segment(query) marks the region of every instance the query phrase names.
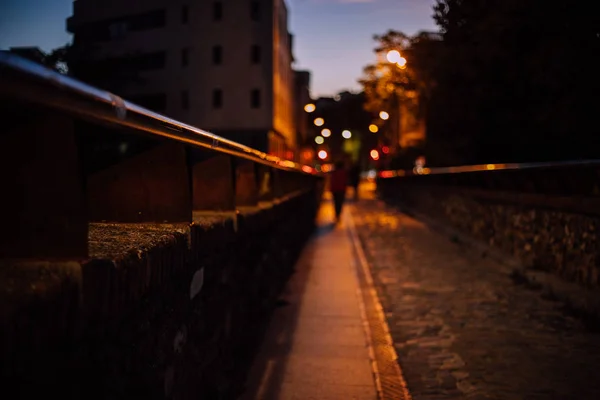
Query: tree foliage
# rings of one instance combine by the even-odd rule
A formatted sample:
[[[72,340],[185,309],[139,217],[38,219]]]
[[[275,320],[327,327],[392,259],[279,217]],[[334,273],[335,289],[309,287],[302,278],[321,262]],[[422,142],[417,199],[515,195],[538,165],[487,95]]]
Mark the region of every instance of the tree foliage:
[[[414,73],[414,69],[408,65],[406,69],[401,69],[386,60],[387,51],[398,50],[404,57],[406,51],[411,47],[411,38],[401,32],[391,30],[383,35],[377,35],[373,36],[378,46],[374,50],[377,55],[377,62],[366,66],[363,70],[363,76],[359,81],[362,85],[367,99],[365,106],[366,110],[373,113],[388,109],[389,104],[392,100],[394,91],[399,88],[406,90],[414,90],[418,86],[416,82],[417,77]]]
[[[422,32],[412,37],[398,31],[390,30],[384,34],[374,36],[376,45],[374,50],[377,56],[376,63],[366,66],[363,71],[363,78],[359,81],[363,86],[366,97],[365,109],[375,115],[383,110],[395,113],[400,104],[401,111],[400,115],[403,132],[412,130],[420,129],[421,121],[426,119],[428,112],[428,106],[435,83],[435,74],[438,64],[438,59],[436,54],[439,50],[440,42],[439,37],[430,33]],[[388,61],[386,55],[393,50],[398,51],[407,60],[405,68],[400,68],[395,64]],[[407,163],[412,165],[415,157],[412,151],[401,149],[400,156]],[[418,150],[415,154],[420,155],[422,150]],[[391,143],[394,147],[397,143]]]
[[[392,47],[401,48],[409,61],[405,76],[416,87],[427,126],[428,162],[439,164],[544,161],[600,157],[600,126],[596,121],[600,76],[600,2],[575,3],[562,1],[549,2],[545,0],[437,0],[433,10],[433,16],[441,31],[443,41],[430,40],[424,35],[406,39],[405,35],[392,32],[377,37],[376,52]],[[381,73],[383,66],[378,63],[366,67],[363,81],[370,109],[376,110],[386,106],[388,81],[396,78]]]
[[[443,34],[443,47],[440,53],[440,65],[435,74],[436,85],[431,98],[428,132],[429,142],[450,145],[463,161],[471,163],[556,160],[598,157],[600,132],[595,118],[596,94],[600,88],[600,79],[597,71],[600,54],[600,3],[592,2],[575,4],[563,1],[549,2],[542,0],[437,0],[434,10],[434,17]]]

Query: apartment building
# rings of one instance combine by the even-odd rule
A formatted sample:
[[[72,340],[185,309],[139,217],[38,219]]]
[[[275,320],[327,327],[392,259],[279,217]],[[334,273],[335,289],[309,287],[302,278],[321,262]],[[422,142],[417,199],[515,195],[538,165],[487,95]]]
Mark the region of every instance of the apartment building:
[[[303,71],[297,70],[294,71],[295,77],[295,94],[296,98],[295,105],[295,114],[297,138],[297,143],[304,144],[309,140],[312,135],[309,134],[309,130],[312,125],[309,125],[309,116],[304,109],[304,106],[312,102],[310,95],[310,71]]]
[[[292,47],[292,37],[289,33],[287,7],[283,0],[76,0],[73,4],[73,16],[67,20],[67,29],[74,34],[74,47],[85,50],[88,57],[98,63],[108,62],[119,71],[126,71],[131,75],[117,84],[117,94],[126,99],[173,118],[276,155],[288,156],[296,146],[295,98]]]

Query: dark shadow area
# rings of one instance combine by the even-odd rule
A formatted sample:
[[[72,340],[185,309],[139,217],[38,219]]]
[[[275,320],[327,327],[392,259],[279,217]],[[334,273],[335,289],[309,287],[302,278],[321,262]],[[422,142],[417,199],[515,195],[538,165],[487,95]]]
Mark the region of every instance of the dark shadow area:
[[[280,388],[283,382],[285,370],[288,360],[288,356],[292,349],[293,339],[301,306],[302,295],[310,274],[311,263],[304,261],[311,258],[311,252],[309,248],[299,260],[295,273],[285,289],[277,303],[286,307],[278,307],[271,311],[269,322],[265,326],[262,337],[256,341],[256,352],[247,377],[247,385],[237,399],[244,400],[251,400],[260,398],[262,400],[278,399]],[[282,318],[277,318],[276,313],[278,308],[281,308]],[[269,344],[267,352],[260,346],[265,344]],[[317,235],[324,235],[323,230],[319,229]]]

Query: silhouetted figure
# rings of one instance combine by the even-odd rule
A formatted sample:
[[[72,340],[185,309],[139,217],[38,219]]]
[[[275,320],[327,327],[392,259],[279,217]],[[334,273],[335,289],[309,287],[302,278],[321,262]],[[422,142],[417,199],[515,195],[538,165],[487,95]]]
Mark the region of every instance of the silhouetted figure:
[[[330,176],[330,190],[333,196],[334,206],[335,210],[336,222],[339,222],[345,198],[347,184],[348,182],[348,173],[342,161],[336,161],[334,169]]]
[[[358,189],[360,181],[360,176],[361,170],[360,166],[358,163],[354,164],[353,164],[349,172],[349,183],[352,188],[353,188],[353,192],[354,200],[358,200]]]

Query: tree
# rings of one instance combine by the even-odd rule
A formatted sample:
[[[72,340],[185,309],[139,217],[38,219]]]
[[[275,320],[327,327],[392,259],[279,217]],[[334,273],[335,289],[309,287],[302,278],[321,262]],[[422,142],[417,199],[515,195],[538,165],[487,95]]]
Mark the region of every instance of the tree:
[[[593,111],[595,101],[591,95],[600,89],[600,79],[596,72],[600,51],[600,7],[597,2],[575,5],[565,2],[501,0],[438,0],[434,8],[434,17],[443,32],[443,50],[440,54],[443,67],[436,71],[436,85],[431,102],[437,123],[432,132],[433,137],[448,137],[460,130],[462,157],[470,163],[535,161],[598,157],[599,134]]]
[[[409,67],[403,69],[399,68],[394,64],[389,62],[386,58],[387,53],[392,50],[396,50],[403,54],[410,45],[411,41],[409,37],[402,32],[390,30],[383,35],[374,35],[374,40],[378,43],[374,51],[377,56],[377,62],[366,66],[363,70],[364,77],[359,80],[363,87],[367,98],[365,106],[366,110],[370,112],[376,113],[387,108],[393,96],[394,91],[398,88],[409,90],[415,88],[413,69]]]
[[[386,140],[386,144],[391,144],[394,149],[401,143],[400,139],[409,131],[421,132],[428,117],[428,105],[432,91],[435,86],[434,73],[437,67],[436,51],[438,51],[440,39],[437,35],[425,32],[420,33],[412,38],[401,32],[390,30],[386,34],[373,36],[376,43],[374,50],[377,57],[376,63],[366,66],[363,71],[363,77],[359,81],[363,86],[367,99],[365,106],[366,110],[376,115],[383,110],[387,111],[393,116],[387,124],[392,132]],[[405,65],[388,62],[387,53],[394,50],[399,51],[406,61]],[[412,157],[413,152],[401,150],[405,157]]]

